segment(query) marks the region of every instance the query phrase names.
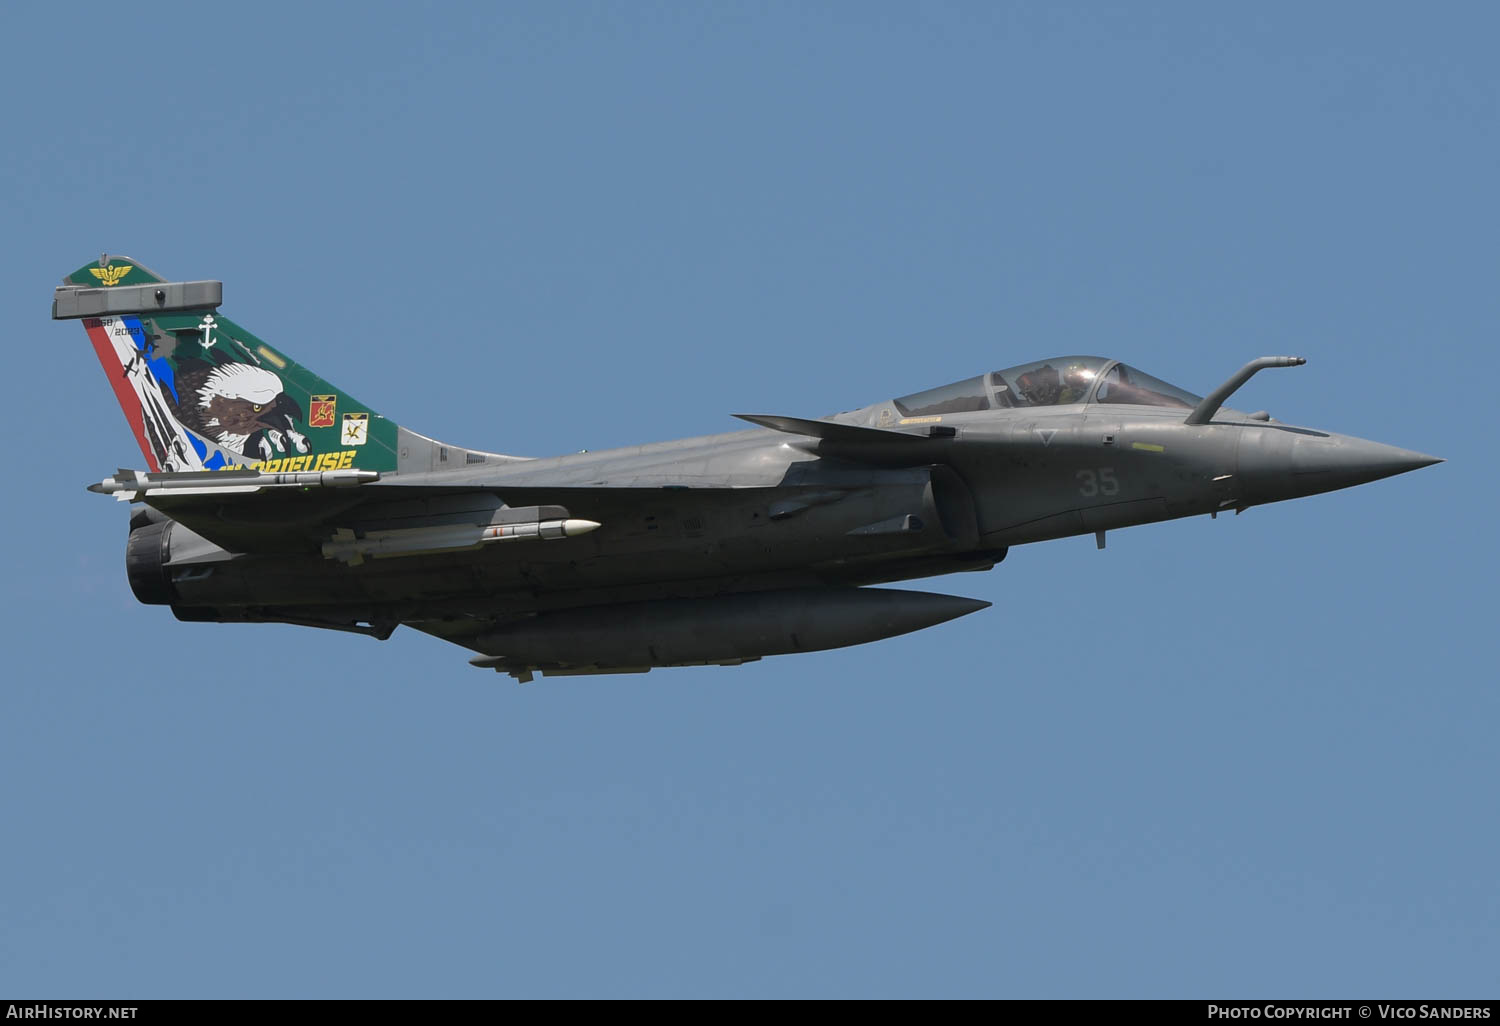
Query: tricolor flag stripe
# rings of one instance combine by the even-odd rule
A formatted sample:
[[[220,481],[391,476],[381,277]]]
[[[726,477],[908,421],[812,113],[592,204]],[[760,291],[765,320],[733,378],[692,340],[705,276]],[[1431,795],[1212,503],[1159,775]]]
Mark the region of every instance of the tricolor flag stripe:
[[[114,321],[110,319],[88,319],[84,321],[86,331],[134,436],[151,470],[158,473],[161,469],[155,454],[146,437],[140,399],[135,390],[127,380],[125,370],[135,353],[134,346],[130,344],[128,336],[119,341],[111,337],[110,331]]]

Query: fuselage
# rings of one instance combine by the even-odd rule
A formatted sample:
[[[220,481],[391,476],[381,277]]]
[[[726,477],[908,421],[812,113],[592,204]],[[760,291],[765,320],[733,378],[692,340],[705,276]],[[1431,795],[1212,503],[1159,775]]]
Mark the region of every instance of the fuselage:
[[[179,536],[171,542],[173,605],[185,608],[265,607],[358,609],[361,619],[404,620],[436,610],[500,615],[659,598],[689,598],[766,589],[863,585],[992,567],[1010,546],[1234,509],[1340,488],[1433,461],[1403,450],[1223,410],[1211,424],[1185,425],[1181,409],[1080,403],[1049,407],[959,412],[928,419],[952,430],[950,437],[917,438],[891,452],[760,429],[566,456],[421,472],[405,477],[409,483],[482,486],[511,507],[541,495],[602,526],[584,537],[512,551],[498,547],[344,565],[303,552],[225,559],[216,546]],[[367,507],[351,526],[356,533],[397,530],[405,523],[431,523],[437,509]],[[885,403],[830,419],[850,424],[879,422]],[[472,519],[484,506],[447,500],[450,520]]]

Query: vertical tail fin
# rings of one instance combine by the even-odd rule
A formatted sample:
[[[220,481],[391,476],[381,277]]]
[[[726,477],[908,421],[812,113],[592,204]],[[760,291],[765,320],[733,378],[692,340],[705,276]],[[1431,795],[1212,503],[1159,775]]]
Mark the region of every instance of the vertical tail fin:
[[[169,283],[131,258],[106,256],[71,273],[55,293],[53,317],[81,320],[151,471],[206,471],[245,467],[274,472],[352,468],[389,472],[397,470],[399,427],[217,312],[222,290],[219,282]]]

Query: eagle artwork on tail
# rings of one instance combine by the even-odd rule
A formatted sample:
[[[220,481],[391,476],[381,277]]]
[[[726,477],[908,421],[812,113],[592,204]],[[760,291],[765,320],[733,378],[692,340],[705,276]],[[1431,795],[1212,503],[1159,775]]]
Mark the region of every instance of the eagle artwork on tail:
[[[309,441],[294,425],[305,416],[299,404],[284,392],[280,377],[264,367],[234,362],[213,364],[195,360],[180,365],[177,380],[180,402],[176,410],[181,423],[194,432],[250,459],[269,460],[288,451],[288,443],[299,455],[309,452]]]
[[[116,359],[123,384],[115,386],[134,393],[135,405],[121,399],[128,409],[137,404],[139,440],[157,470],[172,472],[203,471],[241,462],[270,461],[288,453],[307,454],[312,445],[297,423],[306,424],[301,404],[286,393],[281,377],[259,363],[239,339],[209,334],[220,326],[206,322],[197,329],[160,331],[136,318],[106,318],[93,321],[87,326],[106,368]],[[186,348],[182,335],[201,335],[201,353]],[[231,343],[254,362],[244,362],[228,347]]]

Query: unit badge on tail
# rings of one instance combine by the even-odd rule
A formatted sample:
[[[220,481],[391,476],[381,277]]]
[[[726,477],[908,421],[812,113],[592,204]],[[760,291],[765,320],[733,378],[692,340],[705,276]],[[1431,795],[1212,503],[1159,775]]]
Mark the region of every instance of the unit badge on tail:
[[[315,428],[329,428],[335,425],[337,395],[311,395],[308,422],[309,426]]]
[[[113,286],[132,270],[132,265],[127,264],[118,266],[90,267],[89,269],[93,276],[106,286]]]

